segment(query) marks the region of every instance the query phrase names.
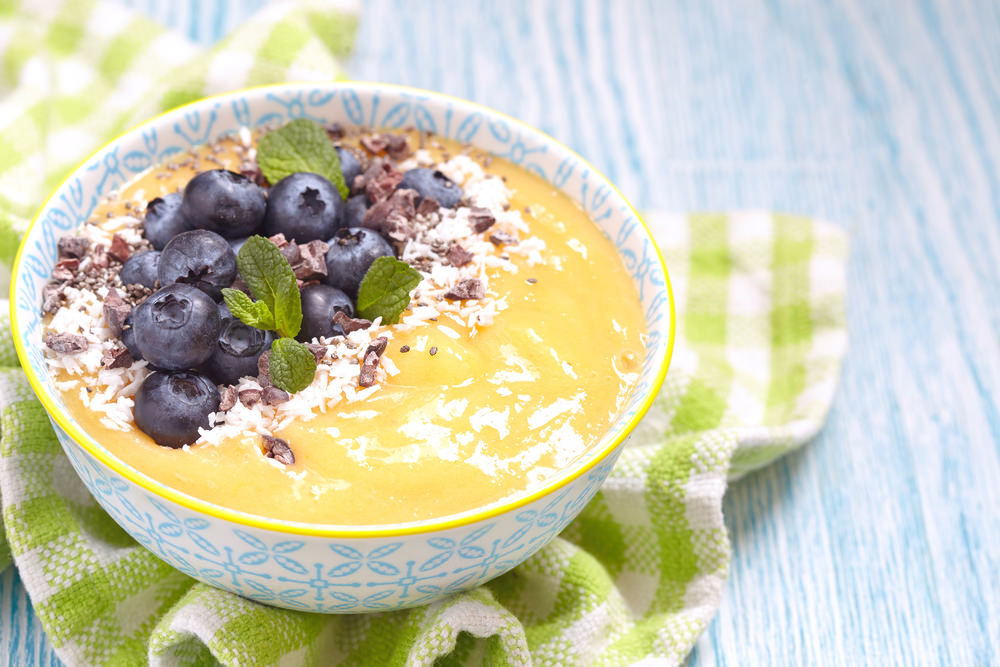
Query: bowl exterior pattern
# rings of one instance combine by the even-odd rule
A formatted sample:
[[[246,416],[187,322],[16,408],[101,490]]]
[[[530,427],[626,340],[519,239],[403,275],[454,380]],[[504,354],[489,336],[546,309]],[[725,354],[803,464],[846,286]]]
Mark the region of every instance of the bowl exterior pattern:
[[[58,239],[83,223],[100,199],[147,169],[242,126],[254,128],[304,117],[319,121],[397,129],[412,126],[485,149],[541,176],[577,201],[614,244],[633,279],[645,311],[648,331],[646,358],[636,389],[603,443],[607,444],[641,410],[669,352],[672,311],[669,289],[656,248],[628,203],[584,161],[541,133],[517,121],[468,102],[413,89],[375,84],[323,83],[269,86],[204,100],[160,116],[107,145],[70,176],[43,207],[25,240],[13,288],[13,316],[24,340],[23,361],[53,404],[63,407],[46,369],[42,348],[41,291],[55,266]],[[391,538],[328,538],[258,529],[192,510],[159,496],[131,481],[92,455],[57,425],[55,430],[78,473],[104,508],[143,545],[182,571],[201,580],[269,604],[324,612],[351,612],[412,606],[479,584],[513,567],[558,533],[594,494],[623,446],[575,480],[518,509],[460,527]],[[598,443],[574,468],[591,465],[607,448]],[[64,420],[84,432],[63,410]]]
[[[515,567],[561,532],[592,498],[614,464],[622,447],[595,467],[551,495],[489,520],[427,534],[379,538],[342,539],[293,535],[219,521],[155,495],[130,482],[92,457],[57,425],[52,424],[74,468],[101,506],[137,541],[173,567],[198,580],[269,605],[320,613],[348,613],[381,611],[411,607],[481,585]]]

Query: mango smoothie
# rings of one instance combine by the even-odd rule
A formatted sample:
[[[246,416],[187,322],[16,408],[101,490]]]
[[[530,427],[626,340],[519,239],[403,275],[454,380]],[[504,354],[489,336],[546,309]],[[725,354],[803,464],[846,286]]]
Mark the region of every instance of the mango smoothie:
[[[434,280],[447,280],[454,267],[430,265],[425,255],[434,243],[433,231],[398,252],[425,276],[397,324],[380,324],[340,337],[313,341],[325,350],[314,385],[283,405],[238,405],[217,417],[198,441],[177,449],[160,446],[125,418],[111,419],[95,396],[108,396],[127,409],[140,377],[149,372],[141,361],[114,377],[106,362],[99,371],[84,363],[60,363],[53,368],[68,409],[90,435],[126,463],[172,488],[218,505],[266,517],[322,524],[363,525],[396,523],[439,517],[476,508],[539,485],[579,458],[602,437],[633,391],[644,352],[645,322],[636,290],[613,245],[574,202],[536,175],[510,163],[442,139],[412,132],[402,135],[417,151],[399,162],[401,171],[421,163],[441,170],[465,188],[466,197],[481,183],[480,203],[492,203],[497,224],[476,234],[481,207],[457,207],[434,224],[470,223],[473,235],[464,243],[481,254],[474,265],[487,291],[481,299],[442,298]],[[97,207],[91,239],[134,230],[147,201],[178,191],[200,170],[246,168],[254,144],[233,136],[150,170]],[[377,384],[366,386],[356,380],[366,346],[384,337]],[[294,453],[294,464],[265,457],[262,434],[282,439]],[[362,133],[348,133],[340,141],[364,159],[371,151]],[[229,391],[231,397],[261,386],[247,378]],[[73,291],[67,301],[102,300]],[[104,382],[113,384],[114,392],[100,394]]]

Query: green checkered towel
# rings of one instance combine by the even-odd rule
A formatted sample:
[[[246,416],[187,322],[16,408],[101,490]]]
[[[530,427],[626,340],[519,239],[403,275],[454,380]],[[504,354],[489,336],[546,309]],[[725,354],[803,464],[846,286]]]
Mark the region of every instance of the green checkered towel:
[[[67,663],[248,664],[499,664],[631,664],[652,658],[658,663],[680,663],[717,609],[728,564],[728,543],[720,509],[727,478],[764,464],[815,436],[831,401],[845,344],[843,304],[846,241],[834,227],[805,219],[761,213],[647,216],[667,259],[678,301],[678,337],[673,363],[664,388],[601,491],[560,537],[508,574],[479,589],[414,610],[355,616],[324,616],[269,608],[195,582],[164,564],[134,542],[105,515],[76,478],[17,365],[8,331],[0,331],[0,488],[6,542],[0,538],[0,568],[12,557],[56,651]],[[211,93],[283,79],[331,78],[352,44],[356,15],[326,3],[271,6],[208,54],[146,21],[106,3],[33,1],[18,7],[0,1],[0,173],[0,264],[7,272],[25,221],[67,170],[117,132],[161,109]]]

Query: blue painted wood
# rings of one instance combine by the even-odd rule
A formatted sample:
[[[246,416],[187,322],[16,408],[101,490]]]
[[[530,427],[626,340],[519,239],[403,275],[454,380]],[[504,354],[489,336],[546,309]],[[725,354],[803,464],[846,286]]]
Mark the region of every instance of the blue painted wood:
[[[359,78],[400,82],[450,92],[507,111],[565,141],[597,165],[640,207],[682,210],[761,206],[825,217],[846,225],[853,235],[848,293],[851,348],[827,427],[810,446],[731,486],[724,506],[735,552],[722,608],[690,659],[693,664],[1000,664],[1000,255],[1000,6],[988,0],[839,1],[740,0],[712,3],[664,3],[654,0],[509,3],[377,0],[367,3],[351,72]],[[50,657],[17,579],[8,571],[0,581],[1,648],[16,662],[47,664]],[[204,1],[194,25],[190,3],[133,0],[129,3],[209,44],[260,2],[225,0]]]

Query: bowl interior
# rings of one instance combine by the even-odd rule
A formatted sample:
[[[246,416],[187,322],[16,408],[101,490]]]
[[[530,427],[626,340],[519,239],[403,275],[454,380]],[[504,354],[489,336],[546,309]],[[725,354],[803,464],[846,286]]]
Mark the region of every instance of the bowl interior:
[[[90,453],[115,471],[156,494],[210,514],[272,529],[337,534],[366,534],[374,527],[301,525],[247,515],[222,508],[168,488],[119,460],[80,427],[67,411],[47,371],[42,348],[41,292],[55,266],[58,239],[86,221],[99,200],[137,175],[175,155],[244,126],[254,128],[304,116],[323,123],[333,122],[393,129],[411,126],[487,150],[535,173],[576,200],[616,247],[634,282],[645,313],[648,333],[647,350],[639,380],[629,401],[601,441],[590,447],[580,460],[548,481],[543,488],[509,497],[473,512],[408,524],[377,527],[380,532],[413,532],[463,523],[512,509],[563,486],[601,461],[620,443],[647,409],[663,381],[673,342],[673,301],[663,261],[646,228],[624,198],[582,158],[544,134],[509,117],[476,104],[430,92],[382,84],[334,83],[326,84],[279,84],[208,98],[168,112],[124,134],[91,156],[51,195],[27,231],[15,264],[11,293],[11,313],[16,346],[28,378],[53,419]]]

